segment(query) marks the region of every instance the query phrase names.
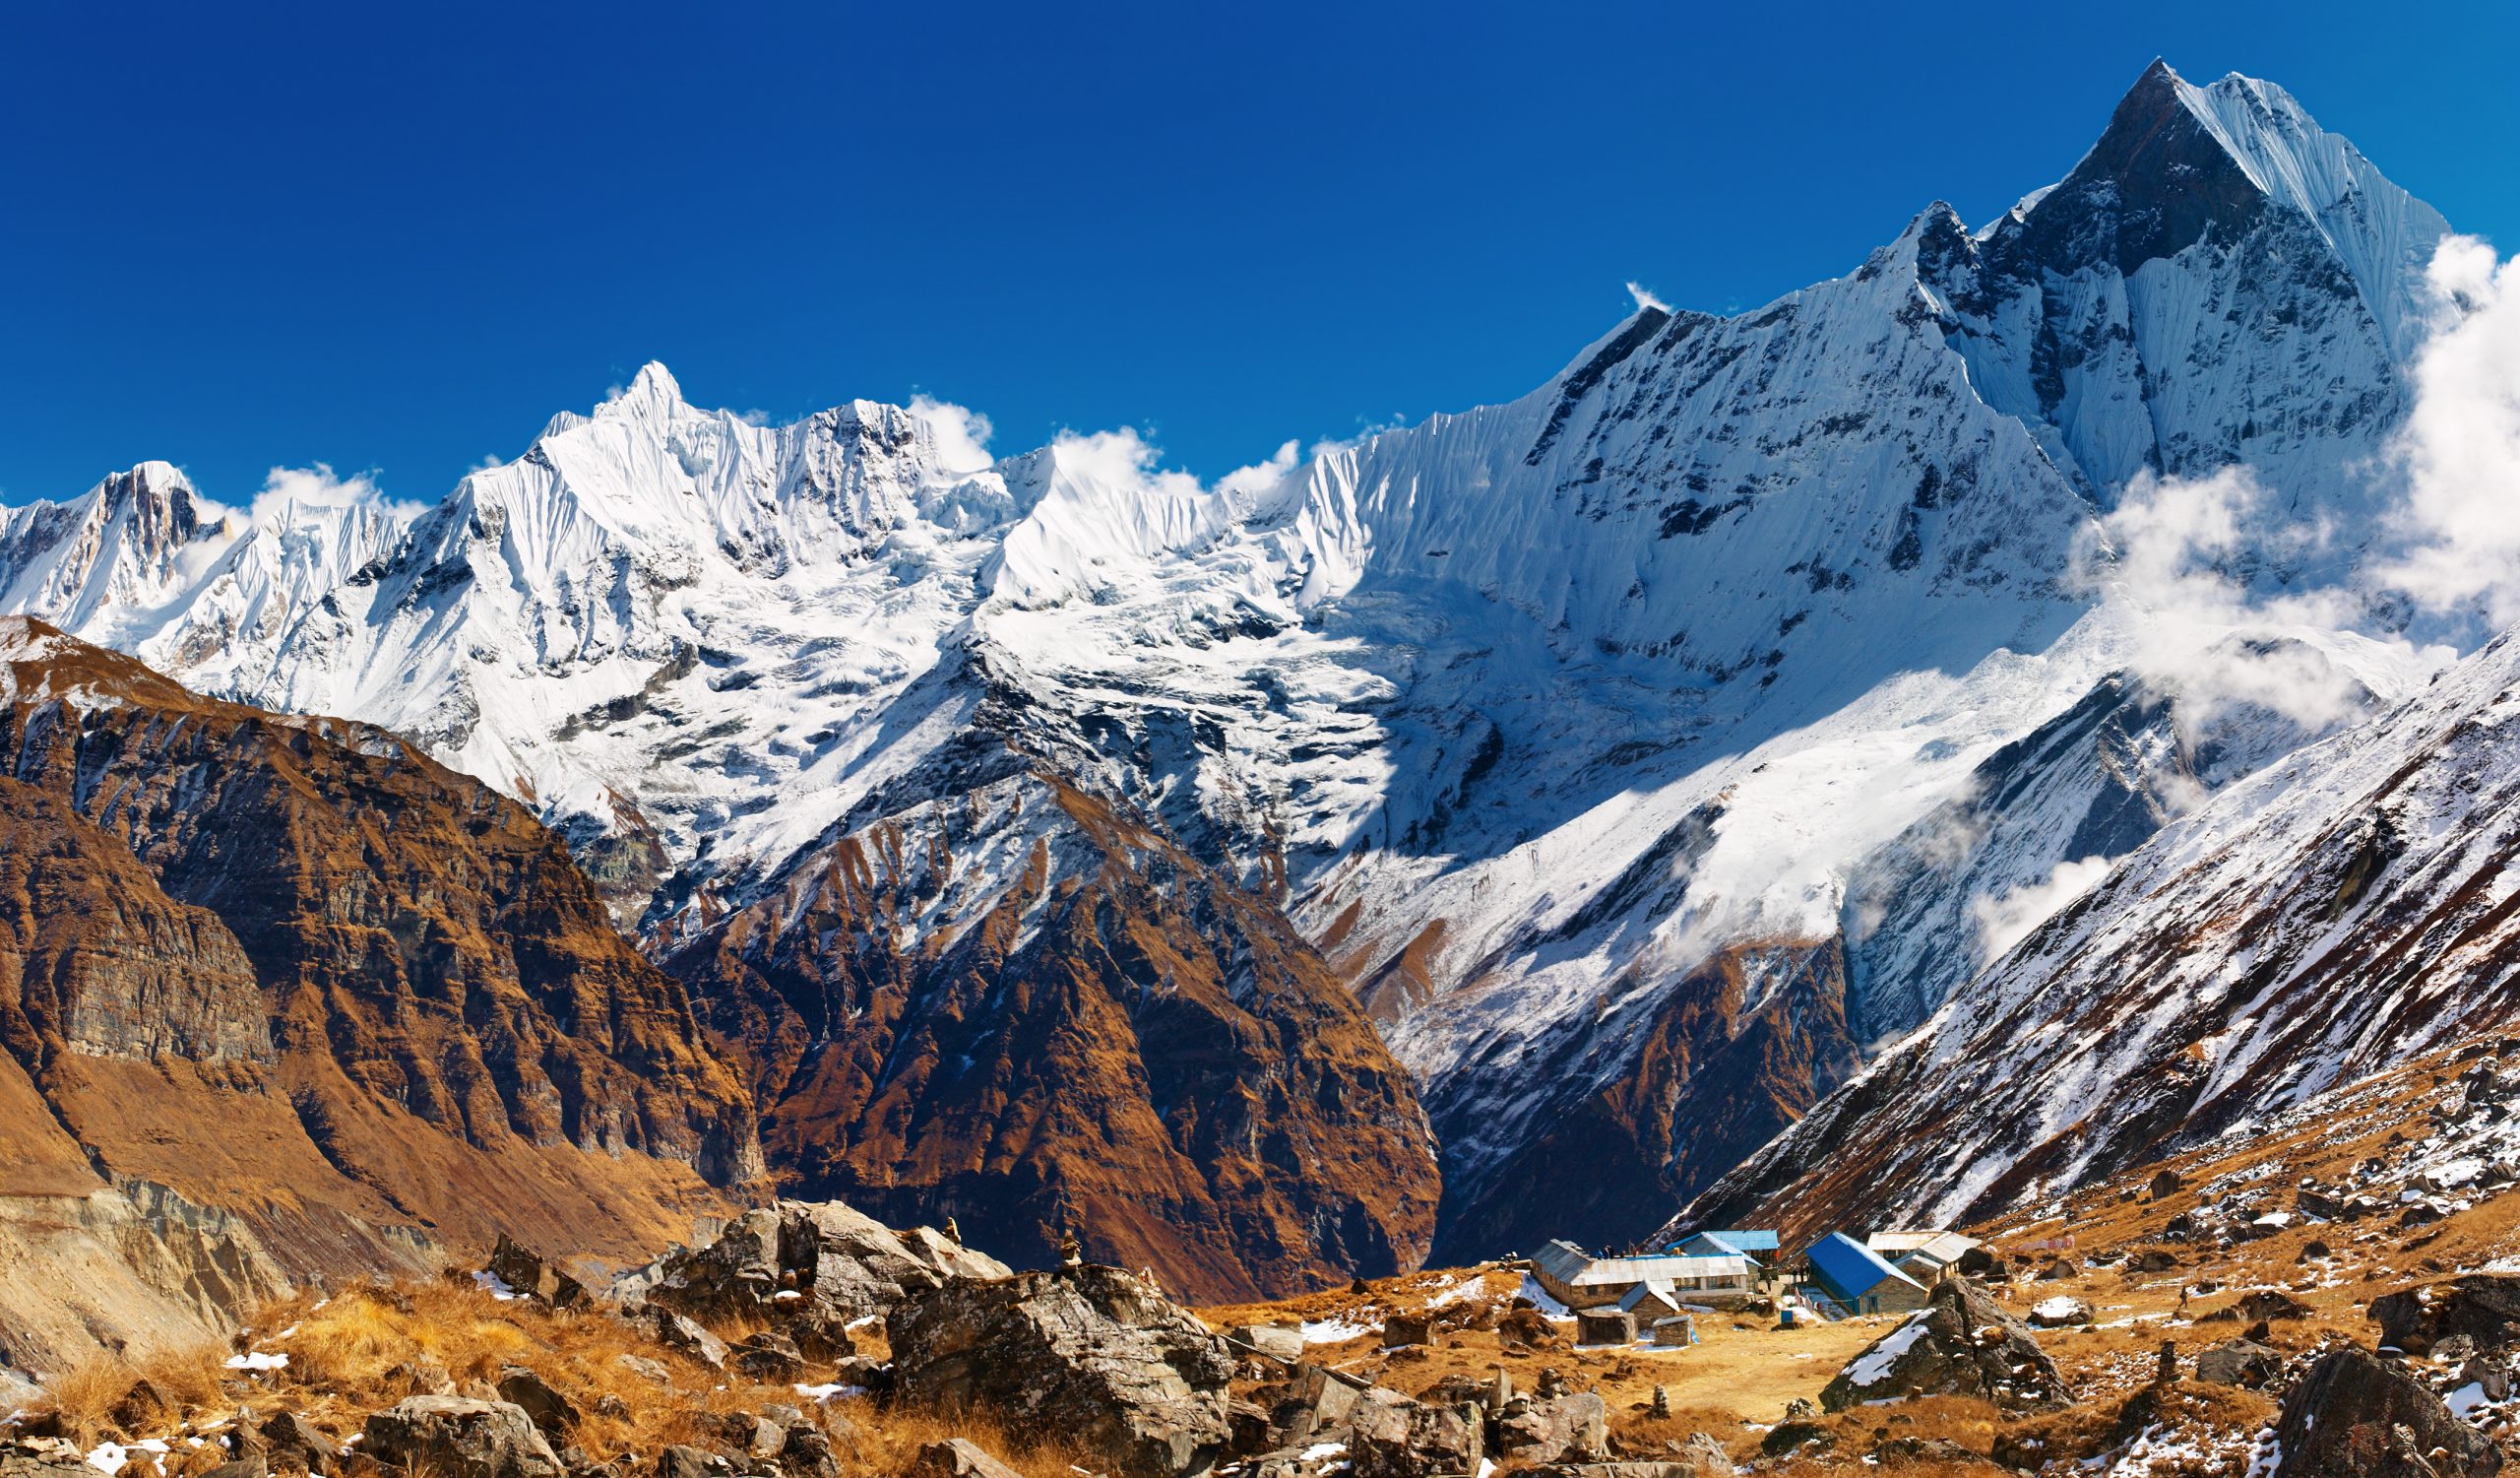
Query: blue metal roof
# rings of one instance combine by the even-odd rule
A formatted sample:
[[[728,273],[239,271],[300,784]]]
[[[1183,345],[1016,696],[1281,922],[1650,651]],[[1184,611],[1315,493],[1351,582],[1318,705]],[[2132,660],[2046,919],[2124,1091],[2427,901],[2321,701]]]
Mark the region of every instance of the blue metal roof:
[[[1702,1234],[1720,1239],[1738,1251],[1746,1253],[1777,1251],[1780,1246],[1780,1235],[1774,1230],[1733,1229],[1714,1231]]]
[[[1854,1303],[1886,1281],[1896,1281],[1921,1287],[1861,1243],[1835,1231],[1811,1247],[1806,1254],[1818,1279],[1828,1291],[1842,1302]]]

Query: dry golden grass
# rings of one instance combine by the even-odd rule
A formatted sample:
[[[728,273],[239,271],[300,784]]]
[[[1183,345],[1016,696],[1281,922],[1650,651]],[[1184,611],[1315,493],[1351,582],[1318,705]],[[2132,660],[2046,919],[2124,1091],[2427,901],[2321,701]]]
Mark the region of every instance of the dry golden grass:
[[[908,1471],[924,1446],[957,1438],[968,1440],[1029,1478],[1074,1478],[1078,1469],[1092,1474],[1108,1468],[1107,1460],[1073,1446],[1037,1435],[1017,1436],[977,1413],[951,1413],[897,1407],[879,1412],[834,1409],[826,1421],[843,1473],[890,1475]]]
[[[118,1431],[124,1438],[147,1438],[177,1429],[187,1414],[217,1410],[223,1397],[223,1349],[207,1345],[137,1362],[121,1355],[106,1355],[84,1363],[47,1382],[43,1409],[57,1414],[66,1430],[91,1441]],[[143,1382],[157,1393],[158,1400],[132,1399]]]
[[[957,1437],[971,1441],[1030,1478],[1074,1478],[1071,1464],[1096,1472],[1108,1465],[1069,1445],[1008,1430],[984,1415],[881,1407],[868,1400],[817,1404],[787,1384],[760,1385],[685,1361],[604,1313],[558,1311],[525,1300],[498,1300],[464,1279],[363,1285],[325,1298],[309,1293],[259,1310],[245,1340],[253,1349],[286,1354],[285,1367],[251,1374],[225,1369],[223,1349],[210,1348],[143,1365],[113,1358],[94,1362],[58,1380],[48,1394],[66,1429],[85,1445],[118,1433],[124,1439],[215,1430],[241,1405],[263,1415],[291,1410],[338,1440],[359,1430],[366,1417],[442,1379],[461,1390],[492,1385],[511,1364],[532,1370],[576,1406],[582,1419],[567,1439],[599,1460],[627,1457],[643,1463],[670,1444],[723,1449],[722,1418],[783,1404],[806,1409],[822,1425],[845,1473],[891,1474],[906,1471],[923,1446]],[[136,1382],[152,1382],[175,1407],[152,1430],[120,1430],[109,1419]],[[670,1381],[661,1383],[621,1361],[625,1355],[664,1366]],[[827,1381],[829,1372],[807,1371],[807,1382]]]

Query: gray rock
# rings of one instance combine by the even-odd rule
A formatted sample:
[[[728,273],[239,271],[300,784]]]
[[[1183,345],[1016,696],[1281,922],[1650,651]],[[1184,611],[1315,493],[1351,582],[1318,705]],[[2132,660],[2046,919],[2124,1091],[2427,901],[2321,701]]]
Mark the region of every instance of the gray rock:
[[[2502,1468],[2501,1454],[2484,1434],[2453,1416],[2439,1396],[2416,1379],[2357,1348],[2345,1348],[2322,1356],[2285,1398],[2276,1431],[2283,1456],[2273,1478],[2490,1478]]]
[[[788,1335],[774,1329],[755,1332],[730,1350],[728,1364],[733,1371],[763,1384],[792,1382],[802,1371],[804,1362],[796,1341]]]
[[[0,1444],[0,1478],[94,1478],[95,1471],[87,1464],[84,1453],[75,1444],[56,1437],[19,1438]]]
[[[1261,1356],[1291,1364],[1301,1361],[1305,1347],[1301,1333],[1297,1330],[1276,1325],[1245,1325],[1232,1326],[1225,1332],[1228,1340]]]
[[[516,1294],[563,1308],[578,1307],[589,1301],[587,1291],[579,1282],[536,1253],[502,1233],[487,1262],[487,1271]]]
[[[2027,1321],[2036,1328],[2069,1327],[2089,1322],[2093,1317],[2090,1305],[2078,1299],[2060,1298],[2045,1301],[2032,1309]]]
[[[1562,1392],[1545,1397],[1514,1398],[1496,1421],[1497,1457],[1531,1465],[1596,1461],[1607,1454],[1607,1411],[1602,1396],[1588,1392]]]
[[[1467,1403],[1432,1405],[1421,1403],[1379,1386],[1365,1392],[1353,1417],[1347,1441],[1353,1478],[1431,1478],[1435,1474],[1475,1474],[1484,1458],[1484,1421],[1478,1407]]]
[[[340,1446],[296,1413],[284,1411],[259,1424],[253,1432],[254,1442],[271,1459],[295,1458],[295,1463],[276,1462],[280,1466],[300,1466],[311,1472],[325,1471],[341,1454]]]
[[[1022,1478],[1015,1471],[973,1443],[960,1437],[944,1442],[928,1444],[921,1448],[903,1478]]]
[[[508,1366],[502,1370],[495,1386],[502,1399],[523,1409],[538,1430],[555,1439],[562,1438],[581,1423],[581,1415],[575,1404],[531,1369],[520,1366]]]
[[[732,1471],[732,1465],[723,1456],[686,1446],[668,1446],[660,1452],[655,1467],[656,1478],[726,1478]]]
[[[524,1409],[512,1403],[452,1396],[410,1396],[388,1411],[371,1415],[364,1425],[363,1454],[387,1466],[428,1472],[440,1478],[561,1478],[563,1465]]]
[[[663,1308],[651,1308],[645,1311],[647,1324],[660,1343],[713,1370],[724,1370],[729,1349],[724,1341],[690,1317]]]
[[[2380,1344],[2415,1354],[2430,1353],[2436,1345],[2464,1334],[2480,1350],[2496,1350],[2520,1340],[2520,1277],[2474,1273],[2445,1282],[2385,1295],[2370,1303],[2369,1317],[2380,1325]]]
[[[887,1319],[897,1399],[947,1410],[982,1408],[1011,1430],[1054,1432],[1109,1462],[1119,1478],[1176,1478],[1211,1468],[1228,1439],[1226,1387],[1234,1370],[1230,1347],[1150,1285],[1118,1269],[1086,1265],[987,1280],[959,1277],[904,1302]]]
[[[2202,1382],[2254,1388],[2268,1385],[2280,1375],[2283,1365],[2282,1354],[2267,1345],[2244,1339],[2225,1342],[2209,1348],[2197,1356],[2195,1379]]]
[[[1821,1405],[1832,1413],[1866,1402],[1920,1395],[1960,1395],[1985,1400],[2008,1411],[2052,1409],[2070,1402],[2073,1393],[2052,1359],[2044,1352],[2029,1328],[1965,1280],[1948,1279],[1935,1285],[1930,1303],[1850,1362],[1821,1391]]]

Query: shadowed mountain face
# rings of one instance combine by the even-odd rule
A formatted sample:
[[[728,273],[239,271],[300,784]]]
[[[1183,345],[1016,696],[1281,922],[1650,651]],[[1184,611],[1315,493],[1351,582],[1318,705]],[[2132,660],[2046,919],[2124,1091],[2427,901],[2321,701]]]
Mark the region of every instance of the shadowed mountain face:
[[[7,622],[0,750],[0,1101],[14,1154],[0,1189],[18,1211],[28,1197],[121,1197],[158,1224],[219,1222],[232,1287],[206,1292],[187,1269],[169,1296],[190,1315],[285,1279],[413,1264],[426,1242],[476,1246],[504,1231],[594,1255],[632,1256],[671,1239],[762,1170],[751,1108],[739,1080],[707,1047],[683,992],[619,937],[563,847],[520,807],[380,732],[336,721],[287,719],[200,698],[129,660],[23,620]]]
[[[1438,1189],[1431,1140],[1411,1085],[1346,988],[1277,911],[1118,807],[1026,768],[941,803],[884,818],[800,858],[771,894],[668,956],[729,1054],[745,1063],[764,1109],[764,1142],[782,1182],[799,1194],[842,1197],[881,1217],[957,1216],[967,1235],[1023,1262],[1048,1262],[1062,1229],[1074,1228],[1093,1258],[1159,1269],[1175,1291],[1206,1300],[1244,1300],[1415,1267],[1428,1249]],[[1021,859],[1001,890],[995,852]]]

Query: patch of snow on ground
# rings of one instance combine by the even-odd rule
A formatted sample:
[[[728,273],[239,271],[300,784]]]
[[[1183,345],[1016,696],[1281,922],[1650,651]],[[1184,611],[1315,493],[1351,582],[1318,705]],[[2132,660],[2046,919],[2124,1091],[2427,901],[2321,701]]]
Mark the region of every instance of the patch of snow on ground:
[[[1529,1299],[1544,1316],[1552,1318],[1572,1318],[1572,1311],[1548,1294],[1536,1278],[1527,1273],[1517,1291],[1517,1297]]]
[[[797,1394],[815,1402],[827,1402],[837,1399],[851,1399],[864,1396],[867,1392],[864,1386],[842,1382],[820,1384],[797,1383],[792,1387]]]
[[[284,1353],[256,1351],[229,1357],[223,1362],[226,1369],[248,1371],[267,1371],[284,1368],[288,1365],[288,1356]]]
[[[1306,1343],[1337,1343],[1360,1337],[1371,1332],[1371,1327],[1353,1318],[1335,1316],[1328,1318],[1303,1322],[1299,1326],[1299,1333]]]

